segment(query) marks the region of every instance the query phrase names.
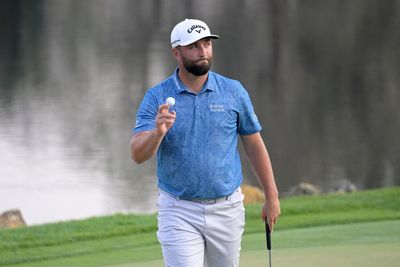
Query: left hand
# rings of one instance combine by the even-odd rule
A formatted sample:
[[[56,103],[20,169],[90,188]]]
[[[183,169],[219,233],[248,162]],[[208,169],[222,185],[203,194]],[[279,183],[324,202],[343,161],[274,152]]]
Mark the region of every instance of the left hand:
[[[275,199],[267,199],[264,204],[262,210],[261,215],[263,220],[268,220],[268,224],[271,232],[273,231],[274,226],[276,223],[278,218],[281,213],[280,207],[280,203],[278,198],[273,198]]]

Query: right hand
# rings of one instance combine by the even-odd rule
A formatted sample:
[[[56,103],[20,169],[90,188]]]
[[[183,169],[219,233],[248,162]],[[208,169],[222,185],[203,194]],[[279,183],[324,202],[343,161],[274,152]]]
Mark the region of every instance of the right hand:
[[[169,111],[170,106],[167,104],[163,104],[158,107],[158,113],[156,117],[156,133],[161,136],[164,136],[173,125],[175,121],[176,116],[176,112],[174,111]]]

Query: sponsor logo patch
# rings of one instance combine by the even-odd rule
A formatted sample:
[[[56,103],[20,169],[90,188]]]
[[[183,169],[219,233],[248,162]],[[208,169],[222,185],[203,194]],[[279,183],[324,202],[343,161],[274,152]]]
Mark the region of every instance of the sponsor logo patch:
[[[203,30],[207,30],[206,29],[204,26],[200,25],[192,25],[187,31],[188,33],[192,33],[194,29],[197,33],[200,33],[202,29]]]
[[[136,118],[135,127],[140,127],[141,126],[140,122],[140,118],[138,118],[140,117]]]
[[[224,109],[224,105],[220,104],[210,104],[209,107],[210,111],[213,112],[222,112],[226,111]]]
[[[253,120],[256,122],[258,122],[258,118],[256,114],[254,112],[253,115]]]
[[[176,39],[178,40],[175,40],[170,44],[174,45],[175,45],[175,44],[180,42],[180,39]]]

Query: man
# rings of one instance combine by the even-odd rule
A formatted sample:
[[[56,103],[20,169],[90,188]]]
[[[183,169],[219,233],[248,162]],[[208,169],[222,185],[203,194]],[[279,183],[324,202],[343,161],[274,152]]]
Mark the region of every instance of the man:
[[[139,164],[157,154],[157,171],[159,192],[158,205],[158,230],[157,235],[162,247],[165,265],[173,267],[198,267],[202,266],[219,267],[239,266],[240,245],[244,227],[244,216],[243,197],[239,187],[242,181],[242,174],[237,145],[239,134],[250,162],[264,190],[266,200],[261,213],[262,219],[267,219],[271,230],[280,214],[278,194],[268,153],[259,133],[261,129],[248,94],[240,83],[210,71],[213,56],[212,39],[220,38],[210,33],[208,26],[200,20],[186,19],[175,26],[171,34],[172,53],[179,66],[171,77],[147,91],[137,113],[137,118],[131,143],[132,159]],[[171,106],[165,102],[168,97],[174,97],[176,104]]]

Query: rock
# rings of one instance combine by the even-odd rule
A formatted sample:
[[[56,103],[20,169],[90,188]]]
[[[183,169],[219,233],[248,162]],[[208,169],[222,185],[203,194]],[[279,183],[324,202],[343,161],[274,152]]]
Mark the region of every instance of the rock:
[[[19,227],[26,226],[26,224],[22,216],[22,213],[20,212],[21,211],[16,209],[14,210],[9,210],[5,212],[0,215],[0,228],[15,228]]]
[[[315,186],[309,183],[301,182],[301,183],[291,188],[289,192],[289,196],[309,195],[317,195],[321,193],[320,189],[319,189]]]
[[[265,201],[265,197],[263,192],[260,188],[253,186],[245,184],[242,184],[241,187],[242,193],[245,195],[244,202],[246,204],[263,203]]]
[[[357,187],[349,180],[345,179],[343,179],[336,184],[333,189],[333,192],[340,193],[348,193],[355,192],[357,191]]]

